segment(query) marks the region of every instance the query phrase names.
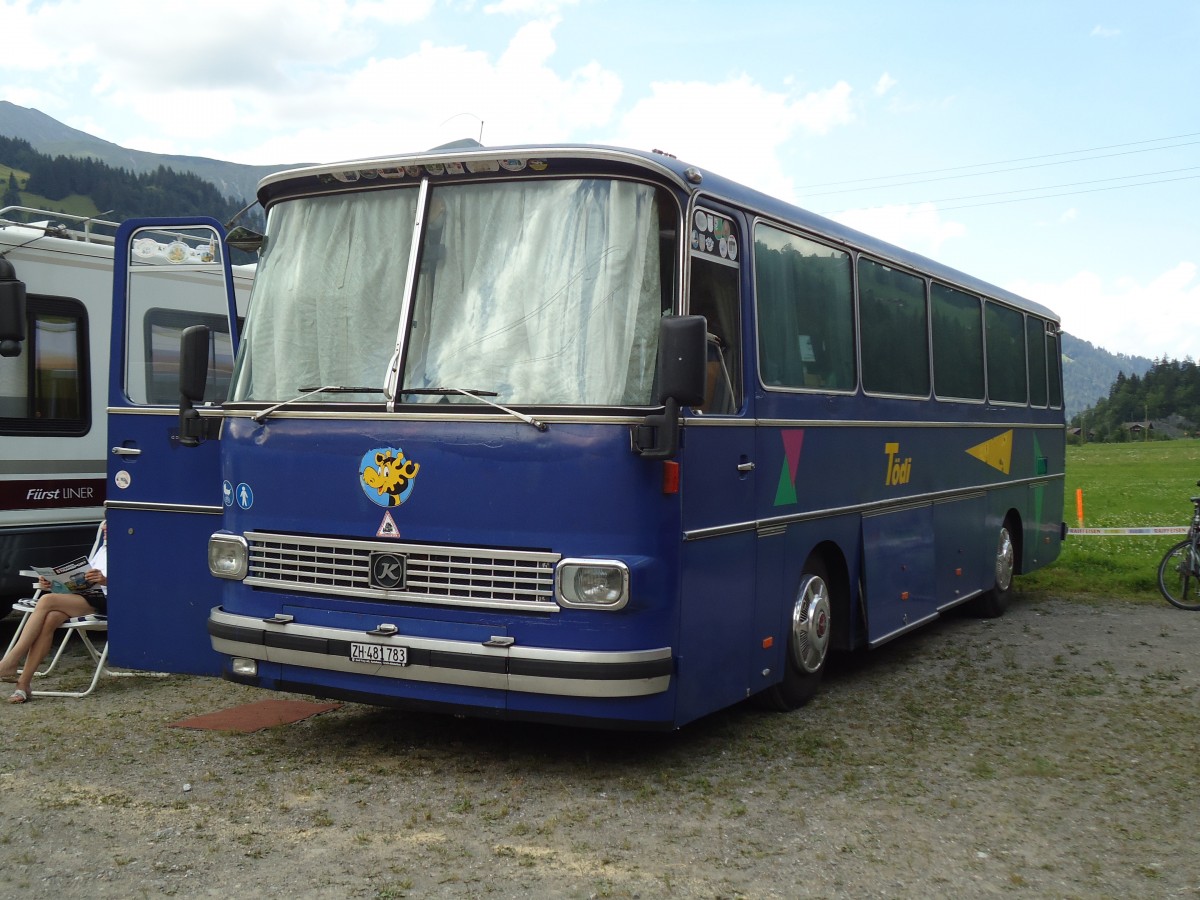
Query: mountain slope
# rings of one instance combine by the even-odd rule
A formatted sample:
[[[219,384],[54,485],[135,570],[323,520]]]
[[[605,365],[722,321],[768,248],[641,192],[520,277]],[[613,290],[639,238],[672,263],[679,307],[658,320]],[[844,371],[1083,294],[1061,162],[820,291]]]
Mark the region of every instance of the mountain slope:
[[[1100,399],[1107,397],[1112,386],[1120,374],[1142,376],[1152,368],[1154,362],[1147,358],[1113,353],[1063,332],[1062,339],[1064,392],[1067,419],[1092,406]]]
[[[189,172],[215,184],[222,194],[248,202],[254,198],[257,184],[262,177],[298,164],[255,166],[232,163],[201,157],[159,154],[125,148],[72,128],[35,109],[22,107],[7,101],[0,101],[0,135],[24,139],[36,150],[49,156],[92,157],[115,168],[123,168],[138,174],[153,172],[161,165],[182,172]]]

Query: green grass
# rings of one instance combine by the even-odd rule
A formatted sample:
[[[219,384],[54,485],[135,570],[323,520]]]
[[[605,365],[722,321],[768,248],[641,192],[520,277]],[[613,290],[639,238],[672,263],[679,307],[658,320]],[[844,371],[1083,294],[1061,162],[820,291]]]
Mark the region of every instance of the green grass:
[[[1129,444],[1091,444],[1068,447],[1064,497],[1064,516],[1069,527],[1077,527],[1076,490],[1083,490],[1084,527],[1188,526],[1192,508],[1188,497],[1200,494],[1195,482],[1200,479],[1200,440],[1180,440]],[[1178,535],[1158,536],[1069,536],[1056,563],[1019,579],[1017,589],[1063,595],[1071,594],[1163,603],[1157,587],[1157,566],[1167,548],[1182,538]]]
[[[21,190],[21,205],[26,207],[83,216],[95,216],[100,212],[91,198],[84,195],[73,194],[59,200],[51,200],[39,195]],[[7,186],[10,174],[15,173],[19,184],[23,185],[28,181],[29,173],[0,164],[0,195]]]

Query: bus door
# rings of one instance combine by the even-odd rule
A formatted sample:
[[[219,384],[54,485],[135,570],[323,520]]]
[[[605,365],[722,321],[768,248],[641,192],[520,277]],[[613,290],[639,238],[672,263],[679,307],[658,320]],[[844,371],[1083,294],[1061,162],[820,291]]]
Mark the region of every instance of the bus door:
[[[705,406],[691,410],[683,431],[680,459],[683,532],[680,643],[679,712],[725,706],[745,698],[750,662],[748,646],[754,613],[756,531],[754,527],[754,426],[748,411],[744,379],[744,329],[740,294],[742,233],[731,215],[697,207],[692,218],[688,313],[706,316],[708,326],[707,388]]]
[[[217,675],[221,658],[213,652],[206,629],[209,610],[218,603],[218,582],[207,571],[208,536],[220,527],[224,507],[216,427],[194,447],[180,442],[178,363],[181,330],[196,323],[211,326],[206,404],[223,400],[232,374],[232,358],[237,339],[233,284],[221,227],[215,220],[152,220],[127,221],[118,231],[114,253],[113,309],[109,379],[107,497],[110,661],[117,666],[165,672]],[[201,410],[201,416],[214,427],[220,419]]]

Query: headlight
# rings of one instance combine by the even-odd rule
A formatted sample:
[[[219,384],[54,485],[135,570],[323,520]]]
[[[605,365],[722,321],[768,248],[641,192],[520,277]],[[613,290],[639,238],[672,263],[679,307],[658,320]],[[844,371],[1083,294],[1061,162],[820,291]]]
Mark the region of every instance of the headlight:
[[[623,562],[612,560],[565,560],[559,563],[556,574],[558,601],[563,607],[613,610],[623,608],[629,600],[629,570]]]
[[[218,533],[211,536],[208,545],[208,565],[211,574],[219,578],[239,580],[246,576],[248,569],[248,551],[246,541],[237,535]]]

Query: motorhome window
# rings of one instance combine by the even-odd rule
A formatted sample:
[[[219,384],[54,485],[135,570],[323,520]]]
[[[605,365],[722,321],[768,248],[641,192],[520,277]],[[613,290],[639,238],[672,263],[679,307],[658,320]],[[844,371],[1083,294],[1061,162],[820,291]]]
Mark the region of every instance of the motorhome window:
[[[88,342],[86,310],[80,302],[68,298],[30,296],[27,300],[27,336],[20,355],[15,357],[0,357],[0,433],[82,434],[90,429],[90,399],[88,377]]]
[[[178,366],[181,334],[186,327],[199,324],[208,326],[210,330],[209,366],[204,400],[217,402],[226,399],[232,374],[233,362],[232,342],[227,319],[219,315],[192,313],[179,310],[151,309],[145,317],[146,379],[146,402],[150,404],[174,404],[179,402],[179,370]]]
[[[930,290],[934,380],[935,392],[939,398],[982,400],[985,392],[984,373],[982,308],[980,298],[934,282]]]
[[[268,239],[258,266],[232,390],[233,400],[279,401],[294,398],[302,387],[332,385],[383,388],[388,363],[396,342],[418,193],[415,187],[304,198],[278,204],[271,209],[268,220]],[[339,400],[380,400],[380,394],[334,394]]]
[[[564,179],[436,186],[432,191],[400,396],[407,402],[437,402],[442,399],[404,390],[450,387],[494,392],[499,403],[573,405],[649,405],[652,401],[659,318],[672,302],[672,285],[663,282],[663,253],[675,254],[678,210],[666,192],[645,184],[607,179]],[[459,396],[450,402],[475,402]]]
[[[863,388],[867,391],[884,394],[926,397],[930,386],[927,318],[924,281],[918,277],[865,258],[860,258],[858,268]]]
[[[754,260],[759,322],[759,365],[764,384],[771,386],[836,391],[853,390],[856,386],[852,272],[849,254],[760,223],[756,230]]]
[[[1032,407],[1047,407],[1047,364],[1045,334],[1045,324],[1043,320],[1027,315],[1026,320],[1027,350],[1029,374],[1029,402]]]

